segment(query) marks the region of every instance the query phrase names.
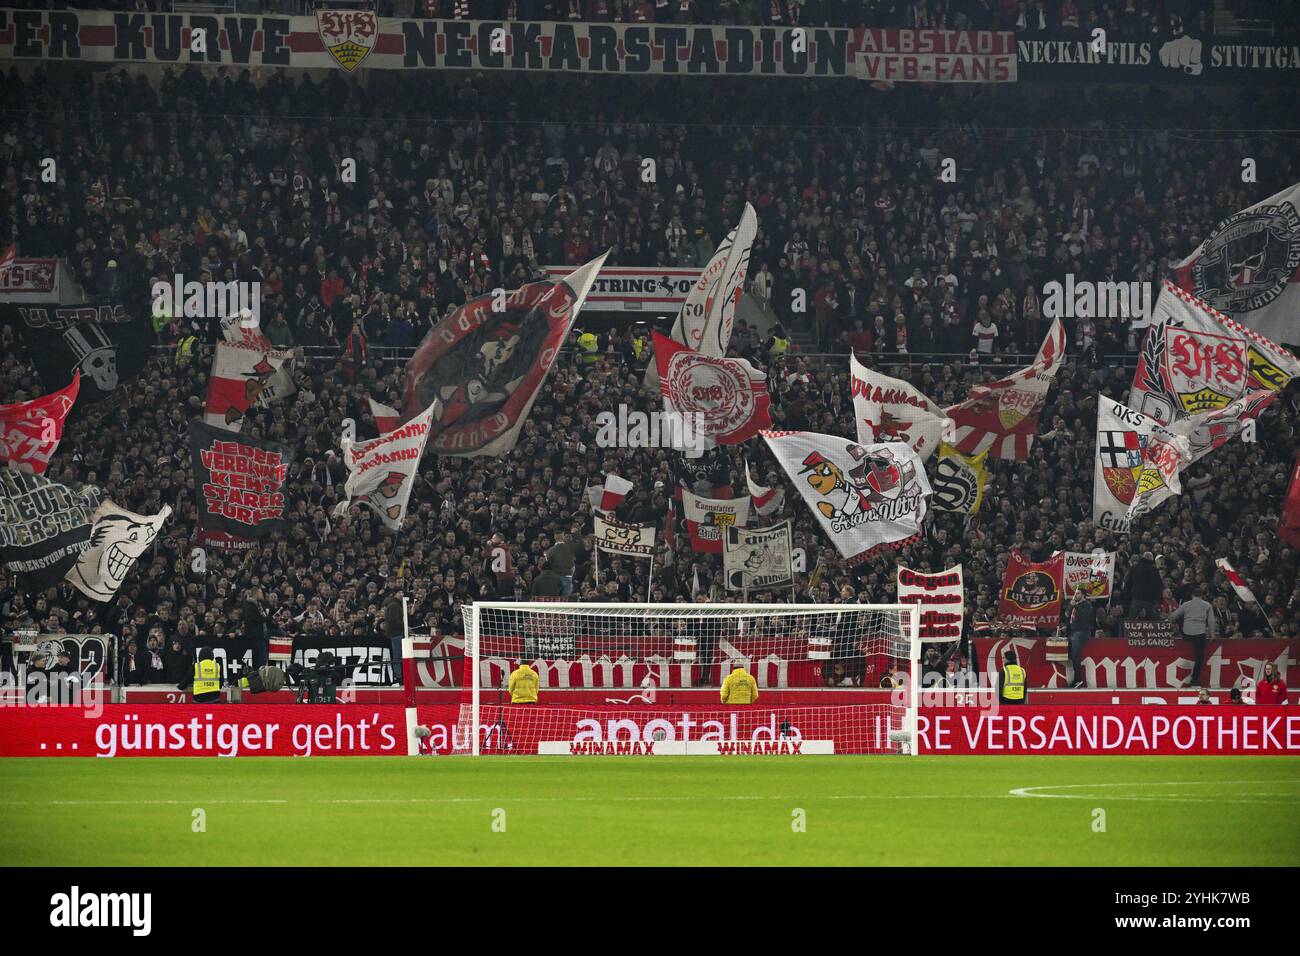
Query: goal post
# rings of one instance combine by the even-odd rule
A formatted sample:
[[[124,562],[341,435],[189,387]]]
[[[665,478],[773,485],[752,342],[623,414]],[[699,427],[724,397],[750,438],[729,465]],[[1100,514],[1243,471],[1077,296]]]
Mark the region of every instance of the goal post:
[[[920,672],[919,609],[915,604],[843,605],[583,603],[571,602],[476,602],[463,608],[466,660],[457,752],[475,754],[580,754],[913,753]],[[750,704],[722,699],[720,688],[730,671],[743,665],[757,684],[758,699]],[[523,662],[538,672],[538,702],[512,703],[508,677]]]

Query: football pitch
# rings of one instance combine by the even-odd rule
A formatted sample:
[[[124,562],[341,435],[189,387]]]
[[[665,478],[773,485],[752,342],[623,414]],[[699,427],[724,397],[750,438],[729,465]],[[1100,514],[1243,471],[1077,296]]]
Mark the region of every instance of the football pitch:
[[[0,832],[0,866],[376,865],[817,865],[1248,866],[1300,864],[1300,760],[1285,757],[811,757],[553,758],[332,758],[0,759],[0,802],[8,821]]]

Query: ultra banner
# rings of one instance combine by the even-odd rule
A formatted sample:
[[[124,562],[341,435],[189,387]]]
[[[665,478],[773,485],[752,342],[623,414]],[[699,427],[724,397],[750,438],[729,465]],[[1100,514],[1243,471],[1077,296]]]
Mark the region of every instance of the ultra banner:
[[[1021,82],[1048,82],[1077,83],[1100,82],[1131,84],[1135,86],[1178,84],[1203,86],[1213,84],[1295,84],[1300,76],[1300,47],[1293,42],[1265,42],[1225,37],[1200,38],[1188,35],[1169,39],[1115,39],[1097,50],[1090,37],[1080,32],[1076,36],[1047,39],[1017,38],[1018,69]]]
[[[959,564],[944,571],[932,574],[915,571],[900,565],[897,569],[897,598],[899,602],[919,605],[921,613],[918,638],[923,641],[945,641],[958,640],[962,637],[964,613],[963,567]]]
[[[1005,573],[997,617],[999,622],[1038,629],[1054,629],[1060,621],[1064,567],[1064,552],[1058,552],[1044,562],[1031,562],[1020,550],[1012,548]]]
[[[1083,650],[1083,674],[1087,687],[1136,690],[1178,688],[1188,679],[1196,659],[1193,645],[1168,631],[1151,631],[1128,638],[1094,638],[1087,641]],[[1265,663],[1271,660],[1285,680],[1290,666],[1300,657],[1300,640],[1259,639],[1215,640],[1208,642],[1202,679],[1206,688],[1226,690],[1238,685],[1243,677],[1258,681]],[[1014,649],[1031,688],[1061,689],[1069,686],[1065,662],[1048,662],[1046,641],[1028,638],[977,639],[975,643],[980,667],[984,674],[997,674],[1007,649]],[[1291,669],[1292,685],[1298,672]]]
[[[1011,32],[808,28],[401,19],[381,18],[368,11],[321,10],[314,16],[275,16],[0,10],[0,59],[221,64],[234,66],[330,69],[416,69],[550,71],[642,75],[789,77],[846,77],[878,82],[1015,82],[1016,44]]]
[[[788,521],[774,527],[750,529],[733,527],[727,527],[724,546],[724,575],[726,587],[730,590],[753,590],[778,587],[787,587],[793,585],[791,527]]]
[[[284,526],[285,499],[283,487],[288,467],[293,458],[293,450],[276,442],[250,438],[192,420],[188,424],[199,510],[200,533],[207,543],[222,544],[224,538],[208,539],[207,534],[228,535],[237,538],[261,537]]]
[[[99,502],[97,489],[92,487],[76,490],[34,474],[28,474],[6,467],[0,469],[0,553],[7,568],[17,576],[31,593],[57,585],[74,565],[89,542],[94,514]]]

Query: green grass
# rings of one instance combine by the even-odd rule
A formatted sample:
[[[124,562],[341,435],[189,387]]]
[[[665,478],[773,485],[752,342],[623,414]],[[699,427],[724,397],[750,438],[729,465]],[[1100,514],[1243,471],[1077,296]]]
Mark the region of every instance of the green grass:
[[[490,758],[8,759],[0,761],[0,803],[8,822],[0,831],[0,865],[543,865],[1300,865],[1300,759],[1281,757],[836,757],[785,758]],[[1012,790],[1056,786],[1057,799],[1016,796]],[[191,832],[195,807],[206,812],[206,833]],[[791,830],[796,807],[806,813],[806,832]],[[1105,811],[1105,832],[1094,832],[1094,807]],[[505,810],[505,832],[493,832],[493,812]]]

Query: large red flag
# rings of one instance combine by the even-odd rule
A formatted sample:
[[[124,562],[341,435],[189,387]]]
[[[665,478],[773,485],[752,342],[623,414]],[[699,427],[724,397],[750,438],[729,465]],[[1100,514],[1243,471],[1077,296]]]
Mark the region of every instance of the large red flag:
[[[1013,548],[1008,561],[999,603],[998,618],[1000,622],[1042,629],[1054,629],[1060,621],[1063,587],[1065,552],[1058,552],[1045,562],[1031,562],[1017,549]]]
[[[59,391],[29,401],[0,406],[0,462],[29,473],[44,474],[51,458],[61,439],[65,421],[76,400],[80,386],[80,370],[78,369],[69,385]]]

